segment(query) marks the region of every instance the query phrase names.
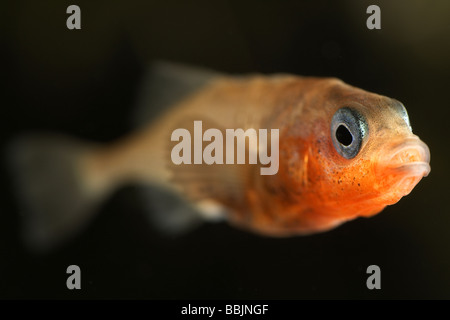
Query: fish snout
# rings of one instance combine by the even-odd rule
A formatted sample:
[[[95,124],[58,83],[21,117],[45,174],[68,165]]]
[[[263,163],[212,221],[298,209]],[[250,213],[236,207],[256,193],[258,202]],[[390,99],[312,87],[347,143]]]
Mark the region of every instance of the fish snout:
[[[429,174],[430,170],[430,152],[428,146],[417,137],[415,136],[394,144],[384,150],[382,160],[379,164],[378,169],[378,173],[389,186],[390,193],[394,203],[399,200],[402,196],[408,195],[421,179]]]
[[[408,176],[418,176],[423,177],[428,175],[431,169],[429,164],[430,160],[430,152],[428,146],[418,138],[414,137],[415,138],[410,138],[394,146],[387,154],[387,158],[385,163],[389,169]]]

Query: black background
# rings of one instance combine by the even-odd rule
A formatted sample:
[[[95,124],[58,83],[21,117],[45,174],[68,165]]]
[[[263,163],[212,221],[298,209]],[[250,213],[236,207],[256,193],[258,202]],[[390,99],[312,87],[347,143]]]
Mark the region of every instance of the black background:
[[[106,202],[88,230],[58,251],[44,255],[31,254],[21,242],[17,200],[11,186],[11,173],[2,161],[0,182],[0,299],[48,298],[189,299],[394,299],[450,298],[450,231],[448,130],[450,73],[450,3],[446,1],[264,1],[69,1],[29,1],[3,2],[0,11],[0,67],[1,140],[2,146],[19,133],[34,131],[56,131],[99,142],[110,142],[132,131],[131,118],[140,82],[150,61],[161,59],[187,63],[231,73],[264,72],[283,72],[305,75],[338,77],[353,85],[398,99],[407,107],[414,131],[430,146],[432,172],[405,198],[373,218],[356,220],[327,233],[287,239],[265,238],[234,229],[225,224],[206,224],[183,237],[169,238],[157,234],[147,222],[146,209],[138,195],[136,186],[124,186]],[[72,264],[80,265],[82,273],[82,290],[71,291],[66,288],[66,267]],[[366,288],[366,268],[372,264],[380,265],[382,274],[382,289],[371,291]],[[66,7],[74,3],[81,7],[82,30],[66,29]],[[372,3],[381,7],[382,30],[368,30],[366,9]]]

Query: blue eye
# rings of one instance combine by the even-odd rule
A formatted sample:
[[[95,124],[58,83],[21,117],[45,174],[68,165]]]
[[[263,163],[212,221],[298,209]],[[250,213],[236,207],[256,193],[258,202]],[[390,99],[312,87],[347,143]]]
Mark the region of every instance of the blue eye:
[[[334,115],[331,122],[331,137],[336,151],[343,157],[347,159],[352,159],[358,154],[362,146],[363,141],[368,134],[368,125],[366,120],[360,113],[353,109],[345,107],[338,110]]]

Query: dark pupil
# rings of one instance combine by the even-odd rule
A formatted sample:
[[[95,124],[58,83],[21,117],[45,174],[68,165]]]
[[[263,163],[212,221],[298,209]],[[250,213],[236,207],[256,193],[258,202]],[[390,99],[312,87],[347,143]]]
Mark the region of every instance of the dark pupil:
[[[336,133],[336,138],[341,144],[345,146],[349,146],[352,143],[353,139],[352,135],[346,127],[342,125],[341,125],[337,128]]]

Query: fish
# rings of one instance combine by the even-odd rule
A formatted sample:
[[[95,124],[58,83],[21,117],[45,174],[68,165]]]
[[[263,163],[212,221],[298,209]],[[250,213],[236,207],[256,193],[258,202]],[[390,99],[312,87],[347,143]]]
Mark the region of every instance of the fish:
[[[157,62],[152,65],[143,84],[135,118],[136,131],[115,141],[101,144],[56,134],[27,134],[12,140],[8,154],[18,196],[22,205],[23,239],[34,250],[44,251],[60,246],[84,231],[103,202],[122,186],[132,184],[141,185],[143,198],[150,205],[149,220],[166,233],[181,233],[205,221],[224,221],[239,229],[270,237],[293,237],[328,231],[357,217],[371,217],[410,193],[420,180],[430,173],[430,150],[413,132],[406,108],[397,100],[351,86],[336,78],[306,77],[288,74],[259,74],[233,75],[167,62]],[[206,164],[173,163],[171,153],[178,142],[172,139],[173,131],[182,127],[193,135],[195,121],[201,121],[204,130],[215,129],[224,133],[229,128],[278,130],[279,140],[272,155],[278,169],[275,174],[261,175],[262,163]],[[254,151],[249,142],[244,145],[247,154],[270,149],[272,141],[266,146],[258,145]]]

